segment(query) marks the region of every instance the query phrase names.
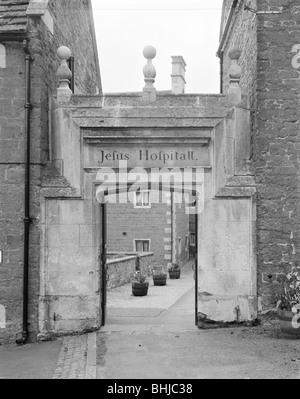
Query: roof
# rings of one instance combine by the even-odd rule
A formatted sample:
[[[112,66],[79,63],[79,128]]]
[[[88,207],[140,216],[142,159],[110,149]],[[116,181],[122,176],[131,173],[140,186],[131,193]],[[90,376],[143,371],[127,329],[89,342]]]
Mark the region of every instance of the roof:
[[[23,0],[0,0],[0,33],[24,33],[26,30],[28,19],[26,13],[30,0],[27,1]]]

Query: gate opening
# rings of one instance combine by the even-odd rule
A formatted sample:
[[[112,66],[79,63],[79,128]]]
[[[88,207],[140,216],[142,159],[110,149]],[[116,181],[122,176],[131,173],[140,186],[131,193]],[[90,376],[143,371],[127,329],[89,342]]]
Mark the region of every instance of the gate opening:
[[[147,320],[146,324],[150,324],[147,314],[158,317],[166,312],[170,304],[172,305],[186,295],[188,291],[194,293],[189,311],[192,325],[194,320],[196,326],[198,322],[198,216],[197,211],[199,199],[199,194],[194,190],[184,194],[191,198],[191,202],[182,201],[180,205],[175,198],[183,192],[174,186],[167,188],[161,185],[155,193],[146,187],[133,191],[128,188],[117,188],[113,194],[117,195],[131,193],[133,202],[125,204],[110,203],[109,199],[113,191],[107,190],[102,192],[101,206],[101,257],[101,309],[102,313],[101,320],[102,327],[113,322],[118,318],[122,318],[121,323],[132,322],[134,315],[139,318],[139,322]],[[181,280],[173,281],[167,277],[167,287],[155,287],[152,278],[153,269],[162,266],[167,273],[168,266],[175,263],[179,263],[183,272]],[[148,295],[142,299],[133,297],[131,290],[132,269],[137,270],[149,271],[149,288]],[[152,200],[153,195],[159,196],[160,202],[153,204]],[[171,298],[167,296],[171,290]],[[118,254],[121,259],[118,264]],[[126,313],[130,318],[125,318]]]

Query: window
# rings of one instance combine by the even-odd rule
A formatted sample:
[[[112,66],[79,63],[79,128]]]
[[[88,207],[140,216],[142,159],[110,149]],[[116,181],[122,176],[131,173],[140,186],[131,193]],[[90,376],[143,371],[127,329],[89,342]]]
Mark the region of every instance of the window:
[[[195,233],[190,233],[190,245],[194,246],[195,244]]]
[[[134,204],[135,208],[149,208],[151,207],[150,200],[150,191],[137,191],[135,194],[135,199]]]
[[[142,252],[150,252],[150,240],[148,239],[146,240],[134,240],[134,251],[137,252],[141,253]]]

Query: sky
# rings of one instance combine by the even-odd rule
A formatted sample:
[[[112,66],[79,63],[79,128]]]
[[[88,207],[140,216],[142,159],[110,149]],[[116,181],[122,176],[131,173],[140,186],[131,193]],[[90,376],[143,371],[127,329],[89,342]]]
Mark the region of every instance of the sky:
[[[103,93],[120,92],[140,92],[145,85],[142,69],[147,62],[143,55],[144,46],[151,45],[156,48],[157,54],[153,61],[157,75],[154,85],[157,90],[171,90],[172,56],[182,55],[186,62],[186,93],[219,93],[220,81],[220,67],[219,60],[216,56],[218,46],[221,16],[222,0],[92,0],[100,66]]]

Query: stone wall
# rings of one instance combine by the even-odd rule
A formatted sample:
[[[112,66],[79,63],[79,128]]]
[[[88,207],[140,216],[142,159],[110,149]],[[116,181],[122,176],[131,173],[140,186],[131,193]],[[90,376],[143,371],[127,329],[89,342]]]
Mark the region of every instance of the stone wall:
[[[169,236],[169,232],[164,229],[171,227],[167,225],[167,212],[170,207],[166,204],[152,204],[150,208],[144,208],[140,209],[134,208],[133,204],[109,204],[107,217],[108,223],[108,252],[135,252],[134,240],[150,240],[150,251],[154,253],[153,258],[153,264],[161,265],[165,265],[170,261],[165,259],[165,247],[164,238]]]
[[[241,83],[244,94],[249,95],[251,110],[251,158],[257,186],[257,238],[258,291],[263,309],[268,309],[275,306],[272,290],[272,283],[277,273],[299,265],[300,237],[299,191],[300,183],[299,160],[300,156],[299,119],[299,76],[300,68],[296,45],[300,45],[299,10],[299,2],[294,0],[259,0],[247,2],[250,7],[259,11],[258,15],[238,7],[227,42],[224,55],[224,86],[226,91],[228,83],[227,79],[229,66],[228,51],[235,46],[243,51],[239,62],[242,68],[242,76]]]
[[[42,169],[49,160],[49,96],[55,94],[58,84],[56,74],[59,63],[56,53],[57,48],[62,45],[70,46],[75,59],[75,85],[77,93],[94,94],[101,90],[101,82],[96,58],[97,54],[93,47],[95,43],[89,18],[90,14],[89,2],[85,0],[74,0],[70,8],[70,2],[54,0],[49,2],[50,15],[53,20],[53,33],[40,17],[30,18],[28,27],[29,50],[33,58],[31,65],[31,186],[30,210],[32,221],[30,232],[29,297],[29,329],[32,334],[30,338],[34,339],[37,332],[40,256],[41,209],[40,192]],[[5,65],[3,59],[3,46],[1,51],[0,86],[0,247],[4,252],[4,260],[0,268],[1,305],[6,307],[6,329],[0,328],[0,343],[16,340],[16,333],[22,331],[23,244],[24,192],[24,167],[26,138],[24,134],[25,74],[25,59],[22,43],[5,42]]]
[[[41,279],[39,311],[39,331],[47,334],[89,331],[98,327],[99,318],[100,274],[99,247],[100,239],[99,217],[97,213],[98,207],[93,208],[92,200],[84,200],[72,198],[61,200],[54,198],[48,198],[43,204],[42,226],[43,236],[43,244],[41,248]],[[95,293],[98,293],[96,297],[98,301],[95,301]]]
[[[110,289],[118,287],[126,284],[132,281],[133,276],[135,271],[138,266],[142,273],[148,276],[152,275],[152,266],[153,252],[148,254],[130,255],[122,254],[116,259],[112,259],[107,261],[109,279],[107,284],[107,288]]]
[[[257,19],[256,15],[247,10],[244,9],[244,2],[240,1],[235,11],[224,47],[223,81],[223,85],[224,93],[227,93],[229,82],[229,76],[228,72],[231,65],[231,61],[228,55],[233,48],[238,48],[241,52],[239,63],[242,69],[242,76],[240,84],[244,94],[249,95],[251,100],[250,103],[254,105],[254,99],[251,97],[255,96],[256,75],[257,67],[256,63],[257,55]],[[252,0],[247,2],[247,5],[253,9],[256,9],[256,4],[257,0]]]
[[[239,63],[242,69],[242,74],[240,83],[242,90],[242,94],[248,96],[250,109],[252,114],[251,123],[254,129],[255,123],[256,99],[257,64],[257,16],[244,8],[245,3],[240,0],[234,14],[228,36],[224,46],[223,65],[223,89],[224,93],[227,93],[229,84],[229,69],[231,65],[231,61],[229,57],[229,52],[234,48],[238,48],[241,52]],[[252,0],[247,2],[247,5],[253,9],[257,9],[257,0]]]
[[[0,344],[8,341],[11,336],[21,330],[22,316],[23,254],[23,242],[24,194],[24,158],[25,148],[24,125],[25,82],[24,78],[25,68],[24,55],[21,44],[8,42],[5,46],[5,68],[0,68],[0,248],[3,252],[3,262],[0,266],[0,302],[6,309],[6,320],[0,320]]]
[[[257,95],[258,106],[257,119],[257,127],[254,138],[254,160],[257,188],[257,234],[258,278],[259,294],[262,298],[264,309],[274,306],[271,282],[278,271],[289,270],[292,266],[300,266],[300,157],[299,112],[300,76],[300,67],[292,63],[296,54],[293,50],[294,45],[300,44],[299,1],[295,0],[260,0],[258,4],[258,11],[279,11],[279,14],[258,14],[258,62]]]

